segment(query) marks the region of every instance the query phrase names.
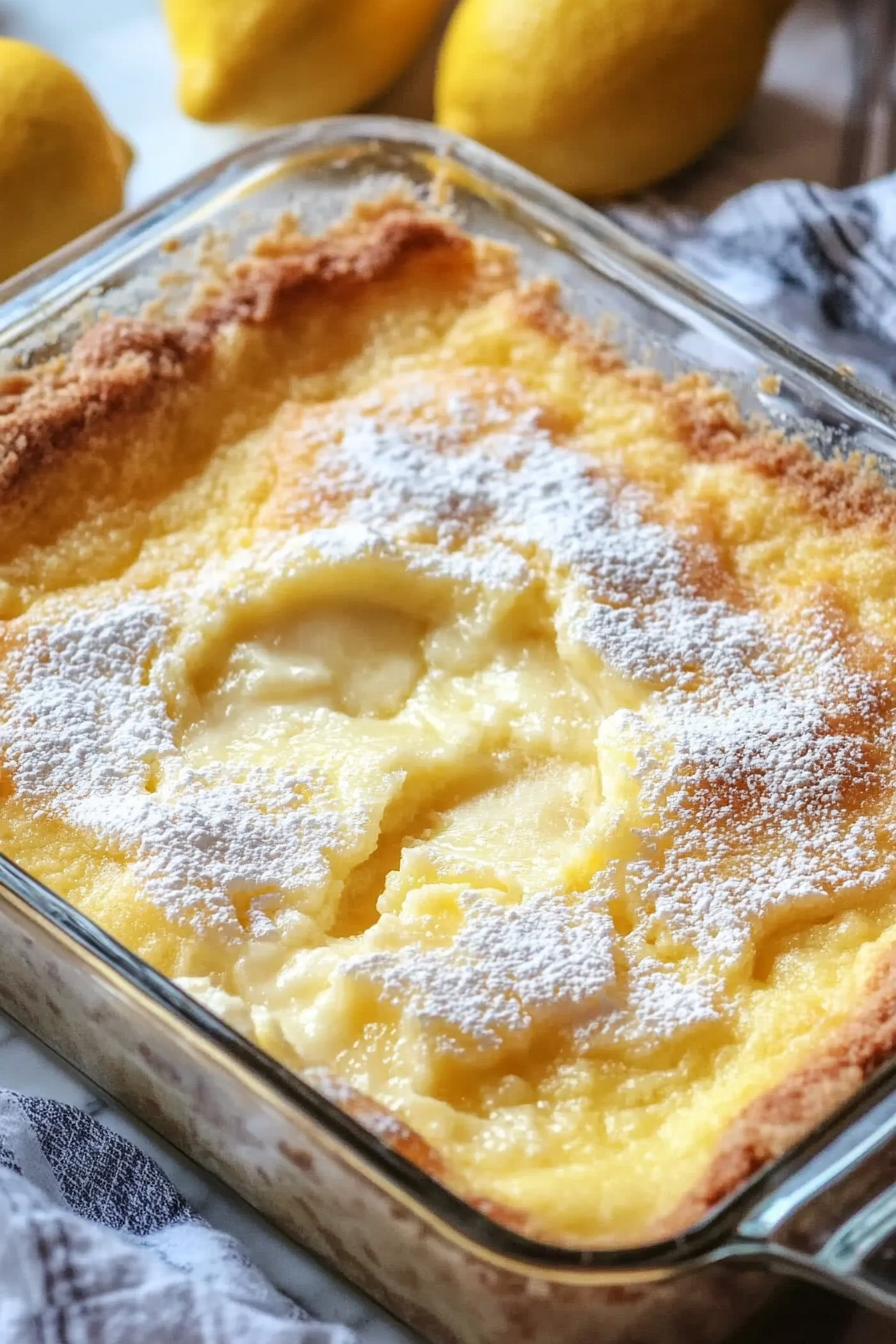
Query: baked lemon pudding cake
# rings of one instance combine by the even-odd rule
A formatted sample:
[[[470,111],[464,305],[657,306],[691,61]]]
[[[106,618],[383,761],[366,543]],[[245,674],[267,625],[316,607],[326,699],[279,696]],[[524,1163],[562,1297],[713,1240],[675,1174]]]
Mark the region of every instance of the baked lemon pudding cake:
[[[395,198],[366,208],[316,240],[283,228],[203,296],[188,320],[100,320],[65,359],[6,379],[0,388],[0,848],[222,1017],[318,1085],[462,1194],[539,1238],[594,1245],[642,1241],[687,1224],[849,1095],[896,1045],[896,809],[893,792],[896,619],[896,496],[861,463],[831,462],[742,422],[729,395],[696,374],[673,382],[627,364],[566,314],[552,284],[520,282],[511,253]]]

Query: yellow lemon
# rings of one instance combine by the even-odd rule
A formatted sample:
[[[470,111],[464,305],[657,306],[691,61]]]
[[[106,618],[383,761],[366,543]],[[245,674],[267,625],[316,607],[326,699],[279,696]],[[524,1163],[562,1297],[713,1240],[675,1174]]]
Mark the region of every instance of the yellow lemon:
[[[577,195],[601,196],[633,192],[681,168],[699,155],[736,122],[754,93],[776,22],[787,7],[787,0],[460,0],[441,49],[436,84],[436,115],[442,125],[472,136]]]
[[[180,67],[179,102],[185,113],[203,122],[240,121],[256,125],[271,125],[345,112],[373,98],[397,78],[423,40],[444,0],[164,0],[164,10]]]
[[[109,126],[88,89],[68,67],[41,49],[19,40],[0,38],[0,280],[8,277],[122,209],[124,183],[133,155],[127,143]]]

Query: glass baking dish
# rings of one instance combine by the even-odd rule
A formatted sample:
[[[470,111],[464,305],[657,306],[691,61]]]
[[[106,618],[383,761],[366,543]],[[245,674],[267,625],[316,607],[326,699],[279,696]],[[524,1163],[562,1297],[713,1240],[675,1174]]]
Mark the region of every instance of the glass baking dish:
[[[772,1269],[822,1282],[896,1317],[896,1061],[881,1072],[846,1108],[683,1235],[660,1243],[615,1251],[571,1250],[526,1239],[464,1202],[379,1137],[217,1019],[54,894],[0,856],[0,1005],[123,1103],[435,1344],[567,1344],[721,1340],[773,1290]],[[259,139],[133,213],[111,222],[0,288],[0,368],[11,372],[63,353],[100,312],[134,313],[155,298],[176,309],[179,291],[171,277],[173,253],[186,284],[214,235],[216,251],[234,254],[286,210],[298,213],[309,232],[326,227],[359,199],[373,199],[398,186],[447,208],[466,229],[516,245],[525,273],[556,276],[570,307],[592,321],[609,322],[628,353],[668,369],[701,366],[735,387],[744,407],[802,435],[823,455],[845,448],[874,455],[888,476],[896,470],[896,406],[814,359],[587,208],[483,148],[430,125],[361,116],[307,124]]]

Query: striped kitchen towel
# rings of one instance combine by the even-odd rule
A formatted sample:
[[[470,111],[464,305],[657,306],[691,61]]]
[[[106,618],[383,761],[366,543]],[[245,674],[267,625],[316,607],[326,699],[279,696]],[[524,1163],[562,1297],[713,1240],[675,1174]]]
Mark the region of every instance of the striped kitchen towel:
[[[132,1144],[73,1107],[0,1089],[0,1340],[5,1344],[218,1344],[352,1344],[354,1334],[343,1327],[315,1322],[272,1288],[248,1260],[237,1242],[197,1218],[154,1162]]]
[[[888,392],[896,389],[896,172],[869,183],[840,192],[807,182],[785,181],[759,184],[732,198],[707,218],[655,198],[610,208],[607,213],[618,223],[782,330],[798,343],[834,363],[848,363],[869,382]]]
[[[650,195],[607,211],[621,224],[790,335],[794,340],[835,363],[848,362],[869,382],[888,392],[896,389],[896,3],[892,0],[797,0],[777,34],[759,94],[740,125],[694,167]]]

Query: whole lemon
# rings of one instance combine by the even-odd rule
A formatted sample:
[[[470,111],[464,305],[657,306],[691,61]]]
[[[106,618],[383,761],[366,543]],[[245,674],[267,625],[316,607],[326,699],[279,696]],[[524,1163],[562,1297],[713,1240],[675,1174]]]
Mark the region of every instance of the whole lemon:
[[[787,7],[787,0],[462,0],[450,23],[440,54],[436,87],[436,116],[440,124],[473,137],[577,195],[602,196],[630,193],[674,172],[698,156],[737,121],[755,91],[776,21]]]
[[[345,112],[373,98],[395,80],[412,57],[441,8],[442,0],[164,0],[164,10],[179,63],[179,101],[184,113],[203,122],[237,121],[264,126]]]
[[[65,64],[35,46],[19,40],[0,38],[0,280],[10,276],[122,209],[124,182],[133,156],[127,143],[110,127],[86,86]]]

